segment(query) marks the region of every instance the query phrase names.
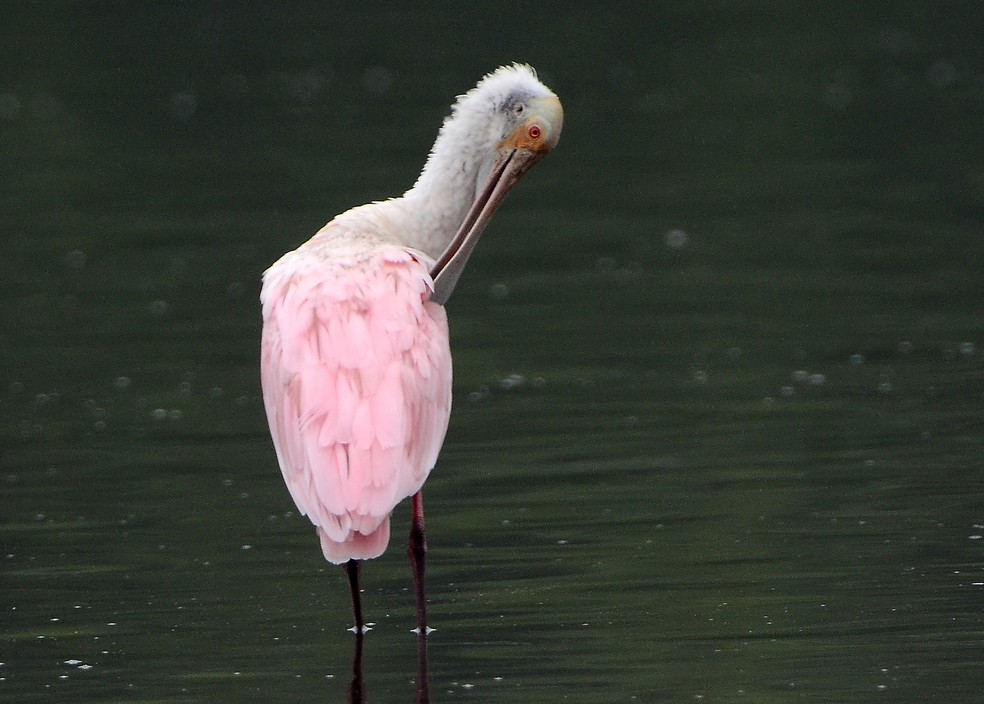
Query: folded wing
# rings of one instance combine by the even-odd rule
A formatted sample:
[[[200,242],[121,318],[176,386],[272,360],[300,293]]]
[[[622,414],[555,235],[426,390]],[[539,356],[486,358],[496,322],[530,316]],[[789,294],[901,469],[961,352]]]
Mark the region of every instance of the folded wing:
[[[398,502],[419,490],[436,461],[447,428],[451,401],[451,363],[446,315],[442,307],[428,300],[433,286],[429,273],[431,263],[425,255],[395,245],[381,244],[369,251],[346,257],[324,258],[302,248],[279,260],[264,276],[261,375],[266,412],[281,469],[297,508],[317,526],[326,559],[334,563],[376,557],[384,551],[389,537],[389,515]]]

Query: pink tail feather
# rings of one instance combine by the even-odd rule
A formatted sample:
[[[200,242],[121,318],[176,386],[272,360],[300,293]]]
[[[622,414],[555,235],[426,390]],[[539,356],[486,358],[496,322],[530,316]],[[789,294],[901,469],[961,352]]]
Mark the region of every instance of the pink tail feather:
[[[324,556],[326,560],[335,564],[343,564],[350,559],[363,560],[372,559],[381,555],[386,549],[390,535],[390,519],[386,518],[371,534],[365,535],[356,531],[352,532],[347,540],[343,542],[338,542],[329,538],[320,527],[318,531]]]

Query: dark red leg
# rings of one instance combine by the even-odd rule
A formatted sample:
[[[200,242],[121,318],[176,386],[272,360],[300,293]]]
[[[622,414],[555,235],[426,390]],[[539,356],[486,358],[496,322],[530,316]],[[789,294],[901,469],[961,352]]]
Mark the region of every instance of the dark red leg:
[[[412,497],[413,513],[408,549],[416,589],[417,609],[417,624],[418,632],[422,635],[426,635],[427,631],[426,600],[426,555],[427,549],[425,537],[422,492],[418,492]]]
[[[350,586],[354,617],[355,621],[354,632],[360,636],[366,631],[363,617],[361,603],[361,596],[359,586],[360,565],[358,560],[351,559],[346,563],[345,568]]]

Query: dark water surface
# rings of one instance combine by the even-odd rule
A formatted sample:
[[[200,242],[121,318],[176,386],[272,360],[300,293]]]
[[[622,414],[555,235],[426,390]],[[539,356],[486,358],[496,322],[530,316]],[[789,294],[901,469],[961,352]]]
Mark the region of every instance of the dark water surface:
[[[26,3],[6,8],[0,43],[0,700],[15,702],[345,702],[354,650],[342,571],[324,563],[308,520],[294,515],[266,431],[258,385],[259,277],[264,268],[347,206],[399,193],[412,182],[451,99],[501,62],[529,60],[564,100],[568,120],[559,149],[517,189],[493,223],[449,306],[456,370],[454,415],[445,448],[427,491],[431,568],[431,701],[516,702],[980,702],[984,595],[984,10],[962,2],[826,3],[823,11],[766,3],[665,3],[644,12],[626,5],[497,3],[493,12],[451,6],[408,12],[314,3]],[[364,642],[367,701],[413,702],[417,669],[412,594],[403,546],[408,508],[399,507],[390,552],[364,567],[365,608],[376,626]]]

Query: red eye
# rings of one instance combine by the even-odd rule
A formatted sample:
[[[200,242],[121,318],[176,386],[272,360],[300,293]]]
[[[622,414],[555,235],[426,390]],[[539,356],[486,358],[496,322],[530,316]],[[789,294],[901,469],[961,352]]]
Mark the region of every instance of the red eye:
[[[530,138],[535,140],[540,138],[541,134],[541,128],[537,125],[531,125],[528,130],[528,134]]]

